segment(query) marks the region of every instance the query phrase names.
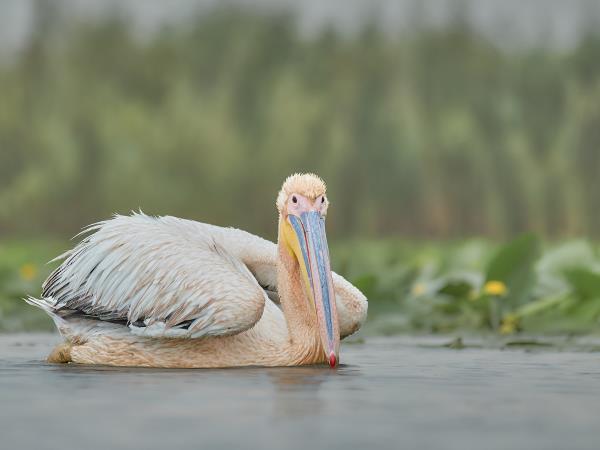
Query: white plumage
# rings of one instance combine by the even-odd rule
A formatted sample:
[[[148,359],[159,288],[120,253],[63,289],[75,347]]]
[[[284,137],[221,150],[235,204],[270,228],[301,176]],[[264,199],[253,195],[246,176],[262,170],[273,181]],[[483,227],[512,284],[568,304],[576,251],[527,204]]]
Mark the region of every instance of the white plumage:
[[[173,217],[151,217],[138,212],[128,216],[116,216],[112,219],[92,225],[83,232],[88,234],[76,247],[56,259],[65,259],[43,284],[42,299],[28,298],[28,302],[46,310],[69,343],[69,362],[77,355],[78,361],[114,364],[181,366],[203,367],[256,364],[273,365],[301,363],[320,360],[313,353],[320,348],[310,332],[306,343],[296,342],[292,350],[286,318],[279,305],[278,266],[281,255],[276,244],[241,230],[221,227]],[[331,273],[339,324],[339,333],[342,338],[357,330],[366,317],[367,305],[365,297],[341,276]],[[179,343],[179,349],[188,353],[189,363],[172,358],[173,344],[166,342],[174,338],[202,342],[193,347]],[[282,346],[282,356],[268,356]],[[131,359],[123,358],[123,352],[136,355]],[[300,307],[310,315],[310,305]],[[299,351],[307,354],[295,355]]]
[[[195,338],[239,333],[253,326],[261,316],[265,302],[277,300],[277,248],[275,243],[235,228],[227,228],[169,216],[151,217],[141,213],[134,213],[130,216],[117,215],[113,218],[87,227],[82,234],[91,233],[74,248],[56,258],[64,262],[43,284],[42,302],[49,310],[61,316],[86,315],[108,321],[125,321],[132,332],[140,335]],[[366,315],[366,298],[339,274],[333,273],[342,337],[352,334],[357,323],[362,323]],[[361,317],[347,317],[348,303],[354,299],[363,306]],[[40,306],[40,299],[27,299],[30,303]]]
[[[93,225],[86,230],[92,233],[72,250],[63,255],[64,262],[44,284],[42,297],[53,300],[55,310],[67,315],[71,311],[109,321],[125,321],[134,333],[155,336],[192,338],[233,334],[250,328],[261,316],[265,300],[265,293],[242,259],[247,252],[232,253],[235,248],[258,248],[256,244],[266,243],[240,230],[224,229],[192,221],[168,217],[153,218],[142,214],[130,216],[117,216],[113,219]],[[261,256],[259,251],[248,262],[259,263]]]

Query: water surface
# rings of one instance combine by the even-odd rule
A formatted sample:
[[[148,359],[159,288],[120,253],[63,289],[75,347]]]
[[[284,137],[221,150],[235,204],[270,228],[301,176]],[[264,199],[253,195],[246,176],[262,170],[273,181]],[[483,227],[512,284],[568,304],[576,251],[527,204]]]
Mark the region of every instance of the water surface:
[[[371,338],[362,344],[342,345],[342,366],[334,370],[324,367],[265,369],[181,370],[117,368],[48,364],[42,361],[58,338],[53,334],[0,335],[0,449],[152,449],[193,448],[228,449],[247,448],[276,449],[368,449],[377,448],[436,449],[597,449],[600,445],[600,353],[547,350],[539,352],[477,348],[458,350],[441,347],[436,338]]]

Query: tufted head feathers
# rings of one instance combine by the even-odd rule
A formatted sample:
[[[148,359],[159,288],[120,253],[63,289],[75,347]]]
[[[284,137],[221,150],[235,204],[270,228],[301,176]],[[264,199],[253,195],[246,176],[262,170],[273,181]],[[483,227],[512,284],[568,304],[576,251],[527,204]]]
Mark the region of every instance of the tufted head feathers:
[[[276,204],[279,212],[281,212],[286,204],[288,197],[295,193],[303,196],[308,199],[313,200],[326,193],[326,186],[323,180],[317,175],[310,173],[297,173],[288,177],[285,181],[277,197]]]

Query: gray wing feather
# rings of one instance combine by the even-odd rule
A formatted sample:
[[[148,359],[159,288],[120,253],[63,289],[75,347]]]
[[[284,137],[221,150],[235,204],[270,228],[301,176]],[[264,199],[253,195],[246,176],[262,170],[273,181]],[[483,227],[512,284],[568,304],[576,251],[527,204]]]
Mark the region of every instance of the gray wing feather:
[[[196,222],[170,217],[153,218],[142,214],[129,216],[120,216],[91,226],[86,231],[91,233],[72,250],[60,256],[65,259],[43,285],[43,297],[54,301],[55,309],[79,313],[103,320],[125,321],[134,333],[152,336],[179,337],[198,337],[234,334],[251,328],[261,316],[266,295],[252,274],[241,260],[229,252],[211,236],[211,229]]]

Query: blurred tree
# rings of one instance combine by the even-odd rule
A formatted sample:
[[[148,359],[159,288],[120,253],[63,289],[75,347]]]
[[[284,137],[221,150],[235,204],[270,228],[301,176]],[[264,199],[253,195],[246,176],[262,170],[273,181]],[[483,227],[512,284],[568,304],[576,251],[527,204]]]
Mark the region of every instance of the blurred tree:
[[[595,237],[600,233],[598,169],[600,165],[600,39],[593,25],[573,50],[524,49],[503,52],[471,28],[465,3],[459,6],[453,20],[445,27],[427,28],[416,7],[412,30],[400,36],[385,34],[371,21],[355,36],[344,36],[330,28],[311,38],[300,37],[291,15],[254,13],[220,7],[140,40],[122,17],[110,17],[96,23],[64,22],[59,2],[36,2],[36,26],[28,47],[15,58],[0,61],[0,232],[5,233],[46,233],[73,234],[85,224],[137,208],[153,214],[173,214],[226,225],[235,225],[274,238],[274,196],[284,177],[295,171],[316,171],[328,181],[334,208],[329,222],[336,236],[363,234],[456,237],[477,233],[498,236],[532,230],[555,236],[584,232]]]

